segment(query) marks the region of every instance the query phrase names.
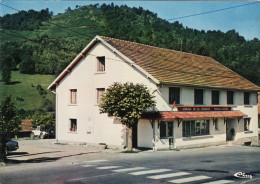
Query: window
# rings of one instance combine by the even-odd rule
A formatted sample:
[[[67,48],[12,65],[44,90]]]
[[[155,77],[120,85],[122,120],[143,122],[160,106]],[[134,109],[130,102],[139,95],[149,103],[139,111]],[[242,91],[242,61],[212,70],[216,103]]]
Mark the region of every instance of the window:
[[[71,89],[70,92],[70,103],[73,104],[77,104],[77,89]]]
[[[227,104],[234,104],[233,97],[234,99],[233,95],[234,97],[234,92],[232,91],[227,91]]]
[[[250,130],[249,126],[250,128],[250,122],[251,118],[244,118],[244,131],[248,131]]]
[[[209,133],[209,120],[195,120],[197,121],[192,120],[194,121],[183,121],[182,126],[183,124],[183,137],[197,136],[200,135],[208,135]]]
[[[245,105],[249,105],[250,103],[250,93],[248,92],[244,92],[244,103]]]
[[[195,89],[194,92],[194,102],[195,104],[199,104],[202,105],[203,103],[203,89]]]
[[[77,119],[70,119],[70,131],[75,132],[77,131]]]
[[[180,104],[180,88],[174,87],[169,87],[169,104],[173,104],[175,100],[176,105],[177,104]]]
[[[98,88],[97,91],[97,104],[100,104],[101,100],[102,96],[103,97],[105,90],[105,88]]]
[[[212,90],[212,105],[219,105],[219,91],[215,90]]]
[[[105,57],[104,56],[102,57],[97,57],[97,72],[104,72],[105,70]]]
[[[160,138],[164,138],[173,137],[173,122],[161,122],[160,125]]]

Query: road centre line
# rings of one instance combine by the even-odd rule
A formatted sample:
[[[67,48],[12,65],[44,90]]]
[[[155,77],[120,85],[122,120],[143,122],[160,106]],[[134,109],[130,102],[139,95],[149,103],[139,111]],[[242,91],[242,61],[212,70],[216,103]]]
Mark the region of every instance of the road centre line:
[[[113,173],[111,174],[99,175],[87,177],[79,178],[77,178],[69,180],[67,181],[76,181],[83,180],[91,178],[95,178],[108,176],[120,174],[121,173]]]
[[[234,182],[235,181],[227,180],[218,180],[214,181],[205,183],[202,184],[225,184]]]
[[[131,173],[128,174],[135,175],[143,175],[147,174],[160,173],[164,172],[171,171],[171,169],[153,169],[155,170],[151,170],[139,171]]]
[[[167,182],[176,183],[186,183],[196,181],[207,179],[209,179],[212,177],[204,176],[194,176],[196,177],[191,177],[178,179],[169,181]]]
[[[122,167],[123,166],[106,166],[102,167],[97,167],[96,169],[104,170],[107,169],[114,169]]]
[[[148,169],[144,167],[133,167],[135,168],[131,168],[121,169],[113,170],[111,171],[118,172],[123,172],[134,171],[139,170]]]
[[[166,178],[175,177],[187,175],[189,175],[192,173],[182,172],[176,172],[178,173],[173,173],[163,174],[157,175],[149,176],[146,178],[155,179],[162,179]]]

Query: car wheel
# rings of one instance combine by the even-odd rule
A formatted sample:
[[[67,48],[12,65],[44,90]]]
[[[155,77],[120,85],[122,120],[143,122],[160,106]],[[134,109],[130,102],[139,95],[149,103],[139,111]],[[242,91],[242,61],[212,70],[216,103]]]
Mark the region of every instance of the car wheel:
[[[40,139],[44,139],[44,134],[42,132],[40,135]]]
[[[32,138],[34,138],[34,136],[35,136],[33,132],[30,134],[31,139]]]

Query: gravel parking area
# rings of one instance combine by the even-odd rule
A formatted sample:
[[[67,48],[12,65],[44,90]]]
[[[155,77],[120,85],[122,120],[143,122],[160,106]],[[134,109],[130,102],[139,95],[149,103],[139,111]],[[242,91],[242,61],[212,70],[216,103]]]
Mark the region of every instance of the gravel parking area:
[[[105,145],[84,145],[70,144],[66,144],[56,143],[56,139],[36,139],[30,140],[22,139],[18,139],[19,147],[19,149],[10,153],[7,157],[7,158],[13,162],[29,163],[44,162],[60,160],[65,161],[76,159],[80,159],[80,157],[86,157],[86,155],[105,152],[115,152],[120,151],[118,152],[122,151],[120,150],[105,149]]]

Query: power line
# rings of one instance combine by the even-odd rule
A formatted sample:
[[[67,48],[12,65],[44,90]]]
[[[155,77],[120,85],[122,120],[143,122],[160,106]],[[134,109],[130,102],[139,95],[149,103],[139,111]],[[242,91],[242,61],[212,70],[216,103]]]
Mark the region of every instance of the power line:
[[[234,6],[220,9],[210,11],[194,14],[188,15],[174,18],[168,19],[165,20],[174,20],[186,18],[195,16],[202,15],[206,14],[213,13],[217,12],[231,9],[245,6],[252,5],[260,2],[252,2],[254,3],[249,3],[241,5]]]
[[[69,30],[70,31],[84,36],[88,36],[86,35],[81,33],[68,28],[61,26],[46,20],[43,20],[43,22],[48,22],[46,23],[52,24],[58,27]],[[17,11],[20,12],[22,11],[20,10],[19,10],[10,6],[0,3],[0,5],[2,5]]]
[[[42,44],[42,43],[36,40],[28,38],[20,34],[16,33],[12,33],[1,30],[0,32],[8,35],[14,36],[18,38],[23,38],[21,39],[27,40],[31,42],[37,43],[38,44]],[[68,48],[60,47],[58,47],[64,50],[68,50]],[[46,39],[51,40],[49,38]],[[56,40],[58,39],[54,39],[52,40]]]
[[[173,68],[169,69],[168,67],[167,71],[169,71],[179,73],[191,74],[195,75],[204,76],[212,76],[220,78],[233,78],[231,77],[222,75],[216,74],[218,75],[210,74],[205,74],[194,72],[188,72],[179,70],[171,69]],[[34,42],[40,44],[41,44],[41,43],[35,40],[33,40],[18,34],[16,35],[14,34],[1,31],[0,32],[17,37]],[[161,69],[165,69],[160,67],[157,66],[157,67],[149,65],[145,64],[147,65],[143,65],[144,67],[148,67],[152,68],[156,70]],[[120,60],[106,57],[106,59],[117,61],[122,61]],[[191,65],[191,67],[198,69],[202,69],[201,68]],[[85,54],[88,55],[98,57],[97,55],[91,54]],[[223,73],[218,71],[214,71],[219,73],[222,74],[227,73],[225,72]],[[175,63],[178,64],[183,65],[180,63]],[[61,48],[65,50],[67,49]]]
[[[6,34],[20,38],[24,39],[29,41],[39,43],[37,41],[33,40],[22,35],[17,33],[10,33],[9,31],[9,33],[5,31],[1,30],[0,32],[4,33],[5,34]]]
[[[0,3],[2,5],[9,8],[17,11],[19,12],[21,11],[10,6]]]

